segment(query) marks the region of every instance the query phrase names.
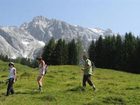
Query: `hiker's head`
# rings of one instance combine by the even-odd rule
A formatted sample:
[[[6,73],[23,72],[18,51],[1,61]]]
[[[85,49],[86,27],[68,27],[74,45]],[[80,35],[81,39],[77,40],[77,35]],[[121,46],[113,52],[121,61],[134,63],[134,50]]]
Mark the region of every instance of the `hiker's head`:
[[[11,62],[7,65],[10,67],[14,67],[14,63],[12,62]]]
[[[83,60],[87,60],[89,58],[85,55],[83,55]]]
[[[42,57],[37,57],[37,59],[36,57],[37,61],[41,61],[42,59]]]

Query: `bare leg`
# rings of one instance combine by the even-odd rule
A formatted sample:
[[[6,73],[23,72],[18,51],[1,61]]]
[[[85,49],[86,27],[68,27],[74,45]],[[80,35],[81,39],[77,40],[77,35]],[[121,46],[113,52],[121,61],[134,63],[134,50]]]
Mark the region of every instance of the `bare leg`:
[[[42,90],[42,84],[43,76],[38,76],[37,80],[39,88],[39,92],[40,91]]]

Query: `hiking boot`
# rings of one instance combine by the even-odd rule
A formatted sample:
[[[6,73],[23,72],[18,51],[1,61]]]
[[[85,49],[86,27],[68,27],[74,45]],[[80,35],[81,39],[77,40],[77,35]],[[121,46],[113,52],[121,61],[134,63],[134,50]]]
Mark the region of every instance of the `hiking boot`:
[[[38,87],[40,88],[38,89],[41,94],[42,91],[42,87]]]
[[[9,94],[5,94],[5,96],[9,96]]]
[[[93,91],[97,91],[96,90],[95,86],[91,87],[93,88]]]
[[[85,91],[85,87],[83,87],[82,86],[81,91]]]

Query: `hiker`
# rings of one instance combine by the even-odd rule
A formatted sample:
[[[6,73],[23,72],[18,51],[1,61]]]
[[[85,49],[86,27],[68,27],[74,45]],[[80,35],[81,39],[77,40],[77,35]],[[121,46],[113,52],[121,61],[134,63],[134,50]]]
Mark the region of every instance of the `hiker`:
[[[46,65],[43,59],[41,58],[43,57],[38,57],[37,60],[38,60],[39,68],[39,74],[37,78],[37,80],[39,88],[38,88],[41,93],[42,89],[42,81],[45,74]]]
[[[10,62],[8,66],[9,66],[9,75],[8,80],[7,91],[6,96],[9,96],[10,92],[12,94],[14,94],[14,90],[13,85],[16,80],[16,68],[14,67],[14,63],[12,62]]]
[[[84,90],[86,86],[86,82],[88,82],[88,84],[94,89],[92,90],[96,90],[95,86],[91,80],[92,72],[93,72],[92,69],[92,62],[88,59],[86,55],[83,55],[84,64],[84,68],[83,66],[82,71],[84,72],[83,77],[83,82],[82,85]]]

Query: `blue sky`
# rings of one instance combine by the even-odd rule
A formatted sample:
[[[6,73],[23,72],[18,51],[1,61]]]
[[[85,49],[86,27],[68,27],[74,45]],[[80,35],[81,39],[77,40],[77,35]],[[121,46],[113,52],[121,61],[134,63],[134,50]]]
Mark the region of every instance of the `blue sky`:
[[[107,29],[110,28],[114,32],[122,34],[125,34],[125,32],[132,32],[135,34],[140,35],[140,0],[0,0],[0,26],[20,26],[22,23],[31,21],[33,17],[38,16],[44,16],[50,18],[48,19],[54,18],[60,20],[62,20],[68,23],[75,25],[79,25],[85,27],[93,28],[98,27],[103,29]]]

